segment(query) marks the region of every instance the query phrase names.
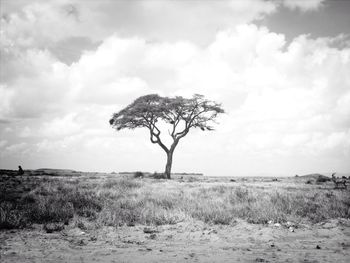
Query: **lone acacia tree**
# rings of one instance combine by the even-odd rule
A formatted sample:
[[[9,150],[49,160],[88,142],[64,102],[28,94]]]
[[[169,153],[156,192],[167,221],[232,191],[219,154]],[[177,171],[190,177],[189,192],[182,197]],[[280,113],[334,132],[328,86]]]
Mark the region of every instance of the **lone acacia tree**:
[[[205,99],[203,95],[195,95],[189,99],[179,96],[172,98],[166,97],[162,97],[156,94],[150,94],[138,98],[131,104],[117,113],[114,113],[109,122],[112,127],[119,131],[125,128],[133,129],[141,127],[145,127],[149,130],[151,142],[160,146],[167,153],[167,161],[165,169],[165,175],[167,179],[171,179],[171,172],[173,153],[181,138],[187,135],[191,128],[199,128],[202,130],[213,130],[212,126],[218,114],[224,113],[221,104]],[[160,137],[161,132],[160,125],[162,122],[170,125],[169,134],[173,140],[169,148],[162,141]]]

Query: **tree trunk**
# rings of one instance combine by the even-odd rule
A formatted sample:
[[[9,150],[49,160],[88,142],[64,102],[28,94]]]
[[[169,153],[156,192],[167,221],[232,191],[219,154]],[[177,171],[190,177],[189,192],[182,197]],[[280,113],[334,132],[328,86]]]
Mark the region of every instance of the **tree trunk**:
[[[165,173],[166,179],[171,179],[171,169],[172,165],[173,151],[169,151],[167,154],[167,161],[165,169]]]

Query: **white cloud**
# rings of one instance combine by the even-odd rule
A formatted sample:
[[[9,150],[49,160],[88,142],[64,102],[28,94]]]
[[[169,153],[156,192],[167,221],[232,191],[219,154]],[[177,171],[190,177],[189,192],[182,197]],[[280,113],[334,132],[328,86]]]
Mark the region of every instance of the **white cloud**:
[[[283,5],[291,9],[299,9],[302,11],[309,11],[316,10],[321,7],[325,0],[282,0]]]
[[[199,2],[173,1],[120,1],[106,0],[102,1],[58,0],[45,1],[33,0],[29,1],[4,2],[4,7],[2,11],[1,27],[4,29],[1,34],[2,44],[6,49],[38,47],[45,48],[70,37],[86,37],[94,41],[102,40],[115,32],[119,32],[123,37],[130,37],[136,35],[158,41],[166,40],[170,41],[188,39],[193,41],[208,42],[218,29],[252,21],[263,17],[275,11],[278,4],[272,1],[254,0],[239,1],[235,0],[225,1],[210,1],[203,4]]]
[[[0,148],[2,148],[7,144],[7,140],[0,140]]]
[[[25,126],[22,131],[21,130],[18,134],[19,137],[23,138],[27,138],[33,136],[33,134],[32,129],[27,126]]]
[[[301,146],[305,144],[309,139],[309,135],[304,133],[298,134],[300,133],[296,133],[294,134],[288,134],[284,136],[282,140],[283,144],[284,144],[288,147],[292,147]]]
[[[0,120],[6,119],[7,117],[11,112],[11,102],[14,95],[14,91],[8,88],[4,85],[0,85]]]
[[[19,143],[13,144],[12,144],[8,146],[7,145],[5,149],[2,153],[6,155],[23,155],[27,153],[28,153],[28,144],[24,142]]]
[[[54,138],[71,135],[80,132],[81,128],[79,124],[75,121],[76,115],[77,114],[72,113],[67,115],[62,118],[56,118],[49,122],[44,123],[41,131],[39,132],[43,135],[49,137],[54,137]]]
[[[53,58],[48,51],[34,50],[28,50],[17,57],[9,66],[9,68],[5,67],[5,71],[15,67],[18,71],[7,74],[6,78],[2,79],[6,85],[0,86],[0,91],[2,94],[2,105],[0,111],[2,118],[17,117],[36,117],[46,113],[48,111],[54,111],[61,107],[61,103],[65,98],[67,91],[67,77],[66,66]]]

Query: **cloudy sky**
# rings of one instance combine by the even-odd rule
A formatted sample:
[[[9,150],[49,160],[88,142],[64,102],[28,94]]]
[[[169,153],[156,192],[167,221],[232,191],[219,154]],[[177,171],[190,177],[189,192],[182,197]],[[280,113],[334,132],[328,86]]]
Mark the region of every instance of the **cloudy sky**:
[[[87,171],[163,171],[165,164],[165,155],[160,147],[150,143],[146,129],[128,130],[117,132],[110,127],[108,121],[113,113],[123,108],[139,96],[154,93],[165,96],[201,94],[222,104],[227,113],[220,117],[215,132],[205,132],[194,130],[180,142],[174,156],[173,171],[183,172],[202,172],[208,175],[245,175],[270,174],[290,175],[317,172],[350,172],[350,0],[244,0],[172,1],[152,0],[148,1],[76,0],[1,0],[0,53],[0,167],[14,169],[20,164],[25,169],[46,167],[65,168]]]

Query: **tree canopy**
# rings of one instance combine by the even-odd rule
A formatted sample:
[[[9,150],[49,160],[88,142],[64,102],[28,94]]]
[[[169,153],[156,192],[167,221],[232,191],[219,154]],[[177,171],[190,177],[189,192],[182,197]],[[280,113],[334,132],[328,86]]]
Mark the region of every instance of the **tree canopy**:
[[[224,113],[221,104],[205,99],[203,95],[196,94],[191,98],[185,98],[178,96],[172,98],[168,97],[162,97],[156,94],[150,94],[138,98],[132,103],[120,111],[113,114],[109,124],[117,130],[126,129],[124,128],[133,129],[143,127],[148,128],[151,142],[159,145],[167,153],[169,162],[169,154],[172,160],[173,152],[180,139],[187,135],[191,128],[199,128],[202,130],[213,130],[213,125],[218,114]],[[160,137],[161,131],[158,124],[160,120],[170,125],[169,133],[174,142],[168,147],[163,143]],[[170,178],[170,174],[166,171],[167,178]],[[170,167],[171,170],[171,162]]]

